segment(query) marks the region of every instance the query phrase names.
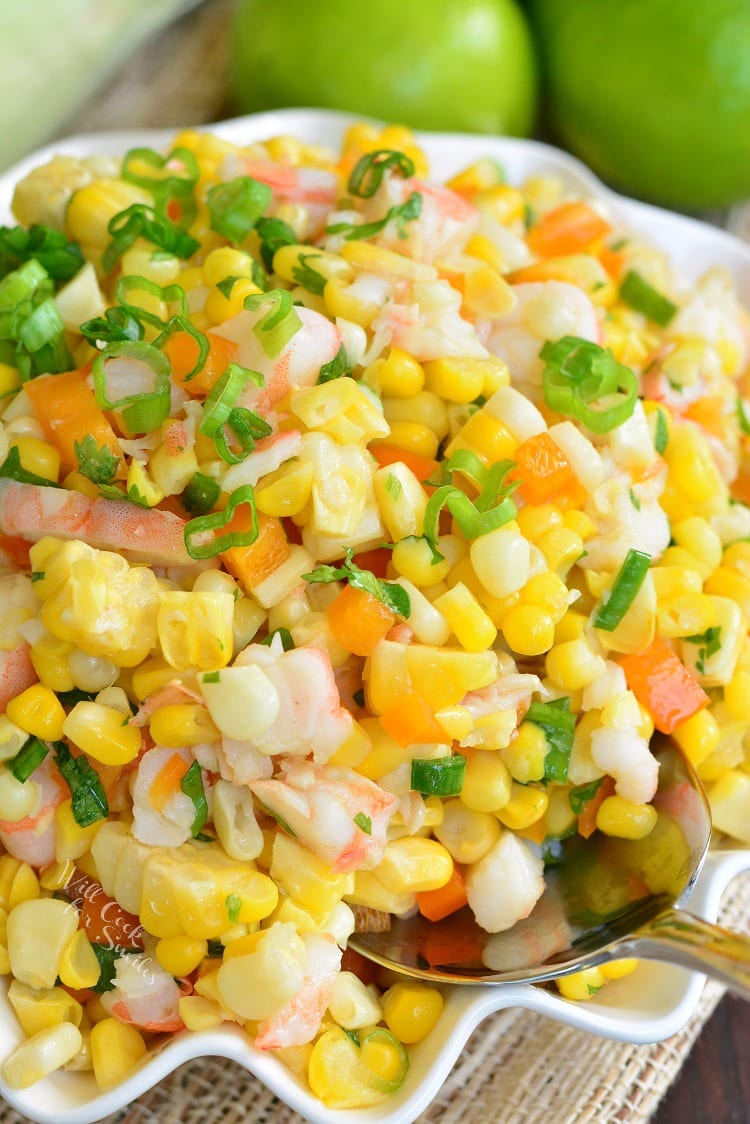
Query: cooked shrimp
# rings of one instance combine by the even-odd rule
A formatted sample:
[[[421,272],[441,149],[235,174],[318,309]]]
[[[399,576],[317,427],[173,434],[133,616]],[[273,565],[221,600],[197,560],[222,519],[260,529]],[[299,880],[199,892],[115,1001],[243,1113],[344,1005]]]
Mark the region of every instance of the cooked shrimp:
[[[273,360],[267,356],[252,328],[266,315],[266,309],[244,310],[215,329],[215,333],[238,344],[237,363],[246,368],[260,373],[264,378],[264,384],[261,388],[250,382],[237,403],[266,417],[279,402],[293,391],[301,387],[314,385],[323,366],[334,359],[342,345],[341,334],[335,324],[314,310],[299,306],[295,310],[301,321],[301,326]]]
[[[621,796],[638,804],[647,803],[653,798],[657,788],[659,764],[650,751],[648,743],[635,729],[630,727],[619,729],[603,727],[593,731],[591,738],[591,756],[596,766],[615,779],[615,791]]]
[[[232,467],[222,476],[222,490],[230,492],[245,484],[255,486],[260,478],[274,471],[288,460],[298,455],[302,448],[302,436],[299,430],[286,430],[271,435],[256,442],[254,450],[239,464]]]
[[[296,166],[246,157],[243,161],[246,174],[272,188],[276,201],[311,203],[323,205],[329,210],[334,206],[338,193],[338,177],[336,173],[325,169],[301,166]]]
[[[394,302],[388,301],[370,326],[376,335],[364,361],[371,362],[388,344],[402,349],[421,362],[446,356],[487,358],[488,352],[481,342],[473,325],[460,316],[462,295],[446,281],[415,282],[407,295]]]
[[[746,370],[750,356],[750,335],[746,313],[740,304],[734,282],[728,270],[718,267],[706,272],[695,287],[691,296],[681,307],[669,325],[668,335],[672,337],[698,336],[720,349],[725,366],[725,374],[734,379]]]
[[[300,761],[283,761],[279,775],[273,779],[252,782],[250,786],[262,804],[286,823],[300,840],[337,872],[374,868],[382,858],[388,824],[398,802],[394,796],[373,782],[347,768],[317,765]]]
[[[303,935],[306,953],[302,986],[288,1003],[273,1015],[260,1021],[257,1036],[254,1041],[255,1046],[264,1050],[303,1045],[311,1041],[319,1030],[322,1019],[332,998],[336,977],[340,968],[342,953],[330,934],[312,934]]]
[[[514,383],[539,386],[544,365],[538,355],[545,341],[572,335],[598,343],[600,336],[599,321],[595,307],[586,295],[577,287],[566,282],[548,281],[517,284],[512,287],[518,302],[506,315],[487,323],[489,331],[483,340],[490,352],[504,361],[509,367]]]
[[[407,178],[391,175],[384,178],[382,188],[364,204],[361,212],[366,222],[381,218],[391,206],[403,204],[414,192],[422,197],[420,215],[403,226],[405,237],[400,237],[398,225],[392,221],[375,238],[376,243],[421,262],[432,263],[439,257],[461,252],[478,225],[480,216],[476,208],[455,192],[445,186],[429,183],[417,178]]]
[[[56,837],[55,822],[55,810],[70,794],[53,760],[48,755],[25,783],[35,785],[38,789],[38,808],[34,813],[16,822],[0,821],[0,840],[7,851],[16,858],[36,868],[41,868],[54,862]]]
[[[315,762],[326,762],[352,732],[353,717],[342,705],[335,682],[329,654],[316,647],[304,646],[284,652],[279,641],[271,646],[251,644],[236,657],[235,666],[254,664],[263,670],[279,694],[280,704],[278,716],[267,730],[255,736],[250,745],[264,754],[306,756],[312,752]]]
[[[180,679],[176,678],[153,693],[141,704],[136,712],[129,720],[129,724],[140,727],[147,726],[155,712],[164,707],[191,701],[202,702],[202,696],[196,691],[192,690]]]
[[[5,712],[8,702],[27,688],[37,682],[38,678],[30,657],[30,647],[26,642],[22,642],[10,650],[0,650],[0,712]]]
[[[669,546],[670,536],[669,519],[658,501],[664,487],[665,471],[633,488],[628,477],[621,475],[604,481],[593,493],[586,506],[597,526],[599,532],[586,541],[586,554],[578,564],[585,569],[613,571],[619,567],[630,549],[636,549],[648,553],[656,561]],[[637,508],[633,503],[633,492],[639,502]]]
[[[189,839],[196,812],[193,802],[180,788],[180,781],[194,760],[188,748],[175,749],[156,746],[145,753],[138,764],[133,789],[133,805],[134,819],[132,831],[134,837],[140,842],[155,846],[177,847]]]
[[[103,1006],[118,1020],[155,1033],[175,1032],[184,1028],[184,1023],[179,1014],[178,1000],[193,989],[185,980],[181,985],[170,975],[160,967],[154,958],[146,953],[121,955],[115,962],[115,972],[112,989],[101,996]]]
[[[130,560],[148,562],[154,565],[188,566],[193,563],[184,546],[184,521],[172,512],[154,509],[145,509],[125,501],[94,499],[74,491],[1,479],[0,484],[0,531],[35,543],[47,536],[70,540],[83,540],[91,547],[118,552]]]
[[[489,852],[478,862],[468,868],[466,876],[466,890],[468,901],[479,925],[489,932],[500,932],[510,928],[518,921],[528,917],[544,890],[543,863],[541,858],[532,852],[528,845],[511,831],[505,830]]]
[[[531,674],[501,673],[495,681],[486,687],[468,693],[462,701],[462,705],[467,708],[475,719],[501,711],[512,710],[516,712],[516,726],[521,721],[531,702],[532,694],[540,688],[539,676]],[[476,740],[476,736],[471,733],[460,742],[461,746],[471,746]]]
[[[269,779],[273,772],[272,758],[247,742],[238,740],[227,736],[222,736],[221,740],[210,747],[215,763],[215,768],[225,780],[240,786],[249,785],[256,780]],[[210,758],[205,748],[201,746],[193,749],[194,754],[204,767]]]

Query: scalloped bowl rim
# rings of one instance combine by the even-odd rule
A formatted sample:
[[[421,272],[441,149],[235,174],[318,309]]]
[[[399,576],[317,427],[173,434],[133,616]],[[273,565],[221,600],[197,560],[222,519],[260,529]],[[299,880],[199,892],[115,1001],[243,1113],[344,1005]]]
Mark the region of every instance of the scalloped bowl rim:
[[[106,1093],[98,1092],[90,1073],[59,1072],[24,1091],[9,1090],[0,1080],[0,1094],[15,1109],[41,1124],[89,1124],[127,1105],[186,1062],[206,1056],[229,1057],[254,1074],[282,1100],[314,1124],[410,1124],[436,1096],[473,1030],[490,1014],[508,1008],[524,1008],[590,1033],[638,1045],[663,1040],[677,1032],[695,1011],[705,977],[674,967],[643,961],[633,975],[614,982],[588,1004],[576,1004],[545,988],[518,984],[445,989],[446,1005],[434,1032],[426,1041],[412,1048],[410,1070],[402,1089],[386,1102],[365,1109],[327,1109],[274,1057],[253,1048],[240,1028],[225,1024],[215,1030],[177,1035],[153,1052],[126,1081]],[[479,156],[491,156],[503,163],[511,183],[536,174],[557,174],[585,195],[604,200],[615,217],[667,250],[677,266],[692,280],[713,264],[725,265],[732,271],[744,300],[750,304],[750,247],[724,230],[615,194],[577,159],[542,142],[478,135],[418,133],[435,177],[444,178]],[[196,127],[241,144],[283,133],[300,136],[313,143],[335,147],[344,129],[362,116],[303,108],[272,111]],[[84,156],[118,154],[138,145],[164,146],[176,135],[177,128],[108,131],[68,137],[37,150],[0,175],[0,223],[9,221],[13,185],[33,168],[56,154]],[[750,847],[712,851],[690,895],[690,909],[707,918],[715,920],[723,890],[736,875],[750,868]],[[7,986],[0,987],[0,1058],[5,1056],[23,1039],[7,999]]]

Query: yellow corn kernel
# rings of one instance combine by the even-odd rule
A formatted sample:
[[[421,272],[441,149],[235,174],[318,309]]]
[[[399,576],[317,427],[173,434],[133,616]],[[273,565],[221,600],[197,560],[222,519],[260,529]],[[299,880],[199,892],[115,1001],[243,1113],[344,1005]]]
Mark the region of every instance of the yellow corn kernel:
[[[196,745],[217,740],[221,736],[205,707],[196,703],[166,705],[152,715],[150,726],[151,736],[158,745],[170,748],[178,748]]]
[[[703,579],[700,572],[696,569],[679,566],[672,566],[661,563],[650,570],[658,600],[665,601],[693,594],[701,594]]]
[[[132,685],[136,699],[141,702],[161,688],[175,679],[175,669],[159,657],[153,657],[143,661],[133,672]]]
[[[232,594],[221,592],[187,592],[179,590],[167,590],[160,593],[157,621],[157,635],[166,661],[174,668],[180,670],[192,667],[208,670],[224,667],[232,658],[233,644],[233,615],[235,599]]]
[[[147,1048],[142,1036],[134,1026],[122,1023],[114,1018],[105,1018],[91,1028],[91,1051],[95,1078],[100,1090],[106,1091],[123,1081],[136,1066],[146,1053]]]
[[[669,468],[667,484],[661,502],[673,522],[677,522],[684,514],[686,501],[704,517],[726,509],[727,503],[727,486],[718,471],[707,440],[698,427],[685,423],[675,423],[671,429],[669,441],[663,455]]]
[[[372,397],[353,378],[343,377],[315,386],[302,388],[293,392],[290,401],[290,409],[310,430],[325,433],[340,444],[365,444],[374,439],[387,437],[390,427]]]
[[[14,979],[10,983],[8,990],[8,998],[25,1034],[30,1037],[42,1030],[66,1022],[79,1026],[83,1015],[83,1007],[69,993],[59,986],[47,989],[35,989]]]
[[[502,631],[506,642],[513,651],[521,655],[540,655],[552,648],[555,638],[555,620],[548,610],[538,605],[526,603],[513,606],[502,620]]]
[[[10,1089],[23,1089],[32,1085],[69,1062],[80,1051],[83,1041],[81,1032],[69,1022],[63,1022],[57,1025],[42,1030],[20,1045],[7,1059],[2,1067],[2,1076]]]
[[[447,436],[450,429],[446,404],[436,394],[423,390],[408,399],[400,399],[394,396],[386,396],[383,400],[384,417],[391,425],[398,421],[409,421],[418,422],[431,430],[440,441]]]
[[[0,363],[0,397],[4,398],[20,388],[21,384],[21,379],[20,374],[17,368],[5,363]]]
[[[444,732],[449,740],[462,740],[469,735],[474,726],[474,718],[470,710],[459,703],[441,709],[435,712],[435,720]]]
[[[470,591],[463,583],[459,582],[433,602],[434,607],[444,616],[461,646],[468,651],[479,652],[492,647],[497,635],[497,630],[490,618]]]
[[[364,299],[357,295],[357,282],[348,286],[338,279],[332,278],[326,282],[323,297],[328,314],[332,317],[340,317],[353,322],[367,329],[381,310],[381,306],[378,301]]]
[[[65,986],[76,989],[89,988],[94,986],[99,979],[101,972],[101,966],[84,930],[79,929],[72,936],[63,950],[59,965],[59,975],[62,982]]]
[[[388,890],[380,879],[371,871],[360,870],[355,873],[353,890],[345,895],[345,903],[397,914],[405,913],[415,907],[417,901],[415,893],[410,891],[396,892]]]
[[[342,1028],[336,1027],[324,1032],[316,1041],[310,1053],[306,1077],[312,1091],[328,1108],[354,1108],[377,1104],[382,1101],[383,1095],[374,1085],[371,1073],[365,1069],[366,1081],[360,1077],[360,1050]]]
[[[54,446],[33,436],[19,436],[12,441],[11,448],[16,448],[20,459],[21,467],[28,472],[55,483],[58,481],[60,466],[60,454]]]
[[[638,804],[618,795],[613,795],[604,800],[597,811],[596,827],[606,835],[635,840],[645,838],[654,828],[658,819],[658,813],[652,804]]]
[[[438,889],[447,884],[453,872],[453,861],[447,850],[438,842],[429,838],[405,837],[387,843],[382,860],[374,872],[389,891],[396,893],[409,893]]]
[[[747,811],[750,807],[750,774],[736,769],[728,769],[708,788],[708,795],[714,828],[746,843],[750,843],[750,816]]]
[[[580,535],[565,525],[548,531],[537,539],[536,544],[544,555],[550,569],[558,572],[561,576],[567,573],[571,566],[580,559],[584,552],[583,540]]]
[[[254,947],[240,955],[233,954],[238,941],[229,945],[217,974],[217,989],[220,1002],[242,1019],[263,1019],[283,1005],[298,991],[302,980],[306,945],[290,923],[274,923],[271,927],[251,936],[258,937]]]
[[[62,890],[66,887],[75,871],[75,865],[74,861],[69,859],[62,862],[56,862],[42,869],[39,876],[39,882],[41,887],[52,892]]]
[[[718,749],[720,740],[720,732],[718,724],[714,716],[709,709],[704,708],[674,728],[672,736],[696,769],[707,758]]]
[[[746,619],[750,619],[750,579],[723,564],[712,573],[707,579],[704,587],[707,594],[728,598],[737,603]]]
[[[476,192],[483,191],[498,186],[504,186],[502,178],[502,170],[496,162],[488,158],[481,158],[453,176],[446,184],[448,188],[463,195],[473,196]],[[523,214],[523,207],[519,213]]]
[[[300,244],[283,245],[273,256],[273,272],[288,282],[293,284],[301,281],[306,266],[327,280],[334,278],[344,284],[350,284],[354,277],[353,269],[344,257],[324,251],[312,245]]]
[[[657,631],[660,636],[671,638],[680,638],[706,632],[715,622],[715,609],[710,597],[701,593],[693,593],[685,595],[657,600]]]
[[[380,723],[379,719],[367,717],[361,721],[362,729],[370,740],[371,746],[370,750],[357,767],[357,771],[370,780],[376,780],[409,761],[411,757],[406,750],[387,733]]]
[[[558,575],[550,571],[534,574],[520,592],[522,602],[539,606],[547,610],[553,618],[555,625],[562,619],[568,609],[569,593],[567,586]]]
[[[497,751],[479,750],[473,754],[467,764],[464,782],[460,797],[465,806],[474,811],[496,813],[507,805],[511,797],[512,777]]]
[[[158,487],[150,476],[144,464],[138,460],[133,459],[128,470],[127,481],[127,488],[138,494],[144,504],[150,508],[155,506],[164,499],[164,492]]]
[[[297,515],[302,511],[310,498],[314,473],[313,463],[294,460],[265,476],[255,489],[255,501],[258,509],[268,515],[279,517]]]
[[[506,826],[514,830],[521,830],[527,828],[536,823],[545,815],[550,798],[544,790],[527,787],[514,781],[512,785],[510,799],[503,807],[495,812],[499,820]]]
[[[497,818],[488,812],[476,811],[468,808],[460,799],[456,798],[443,802],[443,821],[433,828],[435,836],[457,863],[470,864],[480,861],[500,838],[501,831]]]
[[[278,833],[274,840],[270,873],[274,883],[298,905],[318,920],[323,920],[339,902],[352,883],[351,876],[334,873],[329,866],[295,840]]]
[[[55,810],[55,858],[58,863],[77,859],[89,851],[98,830],[101,825],[97,822],[86,827],[81,827],[77,822],[72,811],[72,802],[70,798],[61,802]]]
[[[435,459],[439,443],[437,437],[433,431],[419,422],[411,421],[393,421],[390,425],[390,433],[383,440],[389,444],[429,459]],[[378,445],[377,441],[372,443]]]
[[[8,854],[3,854],[0,858],[0,907],[7,913],[11,912],[15,906],[23,902],[40,898],[40,888],[36,873],[28,863],[19,860]]]
[[[66,945],[77,929],[78,911],[66,901],[50,898],[38,898],[21,902],[10,911],[8,917],[7,942],[12,971],[15,978],[32,987],[43,988],[52,988],[58,975],[60,961]]]
[[[66,224],[73,238],[88,249],[103,251],[112,239],[107,224],[118,213],[135,203],[153,204],[153,200],[143,189],[118,179],[99,179],[75,191],[71,197],[66,212]]]
[[[205,997],[198,995],[182,996],[178,1001],[178,1008],[180,1016],[188,1029],[194,1031],[202,1031],[211,1029],[221,1024],[224,1020],[222,1009],[217,1003]]]
[[[149,468],[154,487],[154,494],[161,492],[162,496],[180,495],[198,468],[197,457],[194,448],[184,448],[180,451],[164,441],[150,456]]]
[[[523,722],[518,729],[516,738],[500,751],[501,759],[507,767],[513,780],[525,784],[531,781],[537,781],[543,779],[545,768],[545,759],[549,749],[544,732],[540,726],[532,722]]]
[[[54,692],[72,690],[75,685],[67,660],[68,655],[73,651],[73,645],[47,632],[38,638],[31,647],[30,653],[33,666],[42,684]]]
[[[486,214],[502,225],[509,226],[523,219],[525,210],[525,202],[523,194],[519,189],[504,183],[482,188],[473,198],[474,203],[482,213]]]
[[[424,389],[425,377],[423,366],[409,354],[398,347],[392,347],[387,357],[383,360],[377,370],[375,389],[384,397],[388,396],[399,399],[410,399]],[[368,367],[362,379],[372,385],[367,377]]]
[[[445,453],[447,457],[459,449],[467,449],[479,456],[483,463],[488,466],[497,461],[511,458],[517,446],[517,441],[509,432],[501,421],[480,408],[470,416],[446,448]]]
[[[567,999],[578,1001],[584,1001],[589,999],[599,991],[606,982],[606,977],[601,967],[594,967],[564,976],[555,981],[560,994]]]
[[[239,249],[227,246],[223,246],[211,251],[204,260],[201,268],[205,284],[215,286],[230,277],[241,278],[251,278],[253,270],[253,258],[247,253]]]
[[[8,702],[6,710],[8,718],[24,731],[39,738],[52,741],[61,739],[63,734],[63,725],[65,721],[65,711],[54,692],[48,687],[36,683]]]
[[[227,297],[219,288],[213,288],[206,299],[205,312],[211,324],[218,325],[223,323],[237,315],[243,311],[246,297],[260,293],[260,289],[253,281],[246,277],[239,277],[234,283]]]
[[[588,620],[587,616],[570,608],[555,628],[555,644],[559,644],[572,640],[581,639],[584,635]]]
[[[717,568],[722,562],[722,543],[718,535],[712,528],[706,519],[695,516],[673,523],[671,529],[672,537],[677,544],[690,552],[704,566],[711,572]]]
[[[409,1045],[422,1041],[433,1029],[442,1013],[444,1002],[442,994],[435,988],[417,981],[403,981],[395,984],[384,993],[381,1000],[383,1016],[387,1026],[400,1042]]]
[[[599,966],[601,971],[607,980],[614,980],[622,978],[633,973],[638,966],[638,960],[634,958],[621,958],[623,959],[614,960]]]
[[[546,672],[553,682],[565,690],[575,691],[591,683],[606,670],[605,660],[595,652],[584,638],[556,644],[548,652],[546,660]]]
[[[161,967],[171,975],[177,977],[185,977],[195,970],[207,955],[207,941],[185,936],[177,936],[160,939],[156,946],[156,957]]]
[[[563,512],[553,504],[541,504],[539,505],[528,505],[520,510],[516,517],[516,521],[522,534],[530,541],[535,542],[545,533],[555,528],[559,528],[565,525]]]
[[[137,727],[126,723],[120,710],[91,701],[78,701],[65,719],[62,732],[83,751],[105,765],[124,765],[135,759],[140,751],[142,743],[141,730]]]
[[[482,394],[485,377],[485,370],[482,360],[455,358],[454,357],[431,360],[424,364],[425,384],[427,390],[450,402],[466,404],[471,403]]]
[[[738,668],[724,689],[724,700],[733,716],[740,720],[750,722],[750,672]]]
[[[432,586],[444,580],[451,568],[451,562],[446,558],[435,562],[434,553],[427,541],[420,537],[407,537],[397,543],[392,553],[392,561],[395,571],[419,588]]]

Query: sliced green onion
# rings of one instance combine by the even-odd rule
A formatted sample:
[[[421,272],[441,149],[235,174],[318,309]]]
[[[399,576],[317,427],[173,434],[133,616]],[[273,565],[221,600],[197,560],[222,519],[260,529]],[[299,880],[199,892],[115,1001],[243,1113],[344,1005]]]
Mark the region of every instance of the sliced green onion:
[[[27,229],[21,226],[11,227],[0,227],[0,278],[15,270],[27,261],[34,259],[42,266],[48,276],[57,282],[64,282],[72,278],[84,265],[84,259],[78,243],[68,241],[63,233],[41,224],[35,224]]]
[[[54,342],[64,332],[64,326],[59,313],[53,300],[49,298],[38,305],[25,320],[19,332],[19,340],[29,352],[36,352],[46,345]]]
[[[630,269],[620,285],[620,298],[630,307],[644,314],[650,320],[662,327],[667,327],[678,311],[678,307],[661,293],[649,284],[643,276],[636,271]]]
[[[158,329],[164,329],[175,314],[186,318],[188,314],[186,296],[182,287],[174,283],[161,287],[156,282],[138,275],[126,275],[119,279],[115,289],[115,299],[122,309],[142,324],[148,324]],[[144,306],[133,302],[131,298],[139,293],[143,294],[166,306],[175,305],[180,311],[176,314],[170,313],[165,320]]]
[[[396,1092],[403,1084],[409,1068],[409,1058],[405,1048],[392,1032],[384,1027],[376,1027],[366,1033],[360,1031],[360,1064],[356,1070],[356,1077],[373,1090],[379,1092],[390,1095]],[[396,1053],[399,1059],[399,1067],[393,1079],[387,1079],[367,1064],[368,1047],[371,1042],[375,1046],[378,1042],[387,1042]]]
[[[200,472],[196,472],[185,487],[181,498],[183,506],[192,515],[202,515],[210,511],[215,505],[221,493],[221,488],[216,480]]]
[[[267,272],[273,272],[273,259],[276,251],[286,245],[297,245],[299,240],[291,227],[278,218],[259,218],[255,228],[261,242],[260,249],[261,256]]]
[[[111,271],[125,252],[141,237],[182,260],[188,260],[200,247],[200,242],[153,208],[144,204],[136,203],[113,216],[108,223],[108,232],[112,235],[112,239],[102,255],[102,265],[107,274]]]
[[[438,758],[413,758],[411,765],[411,789],[424,795],[449,796],[459,795],[462,790],[466,771],[466,759],[461,753]]]
[[[199,433],[212,438],[226,422],[239,397],[247,383],[252,381],[259,387],[263,385],[263,375],[232,362],[213,386],[205,402],[203,416],[199,428]]]
[[[251,311],[268,308],[266,314],[254,324],[253,331],[268,358],[276,358],[291,339],[302,328],[302,321],[293,306],[291,294],[288,290],[274,289],[260,294],[253,294],[245,298],[244,307]]]
[[[93,359],[92,370],[95,397],[101,409],[119,411],[127,428],[133,433],[149,432],[162,424],[169,415],[171,382],[170,377],[171,368],[167,357],[154,346],[140,341],[113,343]],[[105,366],[108,360],[127,359],[142,364],[150,371],[153,382],[153,389],[146,392],[138,392],[115,399],[110,397]]]
[[[594,432],[600,434],[609,432],[632,416],[638,397],[638,380],[631,370],[618,362],[611,351],[580,337],[566,336],[556,341],[545,343],[539,354],[546,364],[542,377],[542,388],[546,404],[558,413],[575,419]]]
[[[207,198],[211,229],[222,235],[235,245],[241,243],[253,229],[271,200],[272,192],[270,187],[247,176],[240,176],[228,182],[215,185],[208,191]]]
[[[187,148],[177,147],[165,157],[150,148],[140,147],[129,150],[124,159],[121,174],[122,179],[150,191],[159,210],[170,218],[175,217],[170,212],[174,206],[178,207],[180,220],[185,227],[192,222],[197,211],[194,193],[200,174],[200,170],[195,155]],[[150,174],[151,168],[157,174]],[[178,174],[181,166],[182,174]]]
[[[326,234],[343,234],[345,241],[362,240],[373,236],[382,231],[390,221],[396,221],[398,238],[407,238],[406,223],[416,220],[420,216],[422,209],[422,195],[416,192],[412,192],[404,203],[395,205],[390,208],[382,219],[363,224],[355,224],[344,222],[335,224],[326,228]]]
[[[73,757],[67,745],[63,742],[53,742],[56,763],[71,792],[72,802],[72,813],[79,826],[85,827],[108,817],[109,807],[106,795],[98,774],[85,756]]]
[[[283,627],[279,627],[268,634],[268,636],[259,642],[266,646],[270,646],[277,635],[281,642],[284,652],[295,649],[294,641],[290,631]]]
[[[23,483],[56,488],[60,486],[48,479],[41,477],[26,470],[22,466],[18,447],[14,445],[9,450],[5,460],[0,467],[0,478],[8,478]]]
[[[3,278],[0,282],[0,312],[9,312],[14,310],[24,301],[30,299],[43,283],[49,279],[46,271],[38,261],[33,259],[26,262],[17,269]]]
[[[191,829],[192,836],[196,837],[201,831],[208,817],[208,809],[200,766],[197,761],[193,761],[189,768],[182,778],[180,784],[181,791],[190,798],[194,806],[195,814]]]
[[[6,762],[6,766],[16,780],[22,783],[26,782],[48,755],[50,747],[37,737],[31,737],[14,757]]]
[[[650,555],[631,548],[628,552],[622,565],[616,576],[606,603],[601,606],[593,621],[595,627],[610,632],[614,630],[626,614],[642,585],[652,560]]]
[[[225,510],[196,518],[186,524],[184,530],[184,538],[186,549],[192,559],[201,560],[214,557],[218,554],[231,548],[251,545],[258,537],[258,522],[252,485],[244,485],[232,491]],[[251,527],[245,531],[232,531],[219,536],[213,533],[224,529],[230,524],[237,508],[243,505],[248,505],[251,515]]]
[[[544,778],[563,783],[567,780],[568,769],[575,735],[575,715],[569,711],[570,699],[566,697],[548,703],[532,702],[524,719],[537,725],[543,730],[548,748],[544,763]]]
[[[230,411],[225,424],[213,435],[218,455],[226,463],[232,465],[241,463],[255,447],[255,441],[271,435],[272,427],[257,414],[244,407],[234,407]],[[226,434],[227,428],[231,431],[241,450],[235,454],[229,447]]]
[[[348,190],[352,195],[362,198],[371,198],[377,191],[387,170],[398,171],[402,176],[407,178],[414,175],[415,169],[413,161],[401,151],[387,149],[380,149],[362,156],[353,169],[348,180]]]
[[[106,310],[103,317],[94,318],[80,325],[79,331],[89,343],[95,345],[99,341],[106,345],[114,342],[139,340],[143,338],[144,332],[143,324],[127,309],[120,307],[114,307]]]
[[[314,295],[322,296],[329,279],[306,263],[321,257],[323,255],[316,253],[309,253],[299,255],[299,265],[294,266],[291,271],[294,279],[301,286]]]
[[[302,579],[312,583],[330,583],[345,579],[349,584],[366,592],[380,600],[395,614],[408,618],[411,612],[410,598],[406,590],[397,583],[385,581],[378,578],[370,571],[361,569],[353,561],[353,550],[347,547],[344,551],[345,559],[341,566],[323,564],[311,572],[302,575]]]
[[[467,539],[474,539],[489,533],[514,519],[518,512],[515,504],[511,498],[507,496],[496,505],[480,511],[478,504],[473,503],[460,489],[452,485],[445,485],[437,489],[428,501],[425,511],[423,525],[424,537],[434,545],[438,539],[440,513],[444,506],[450,511]]]

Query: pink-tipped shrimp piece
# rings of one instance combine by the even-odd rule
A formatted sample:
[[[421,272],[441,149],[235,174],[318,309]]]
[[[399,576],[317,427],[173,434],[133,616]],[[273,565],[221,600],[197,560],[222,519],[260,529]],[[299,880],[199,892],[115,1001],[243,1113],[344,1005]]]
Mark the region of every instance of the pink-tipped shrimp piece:
[[[195,807],[191,798],[178,787],[172,792],[164,791],[163,773],[175,756],[181,758],[186,772],[194,760],[188,748],[173,749],[156,746],[145,753],[139,761],[133,791],[133,805],[134,819],[132,833],[139,842],[154,846],[176,847],[190,839],[192,826],[195,818]]]
[[[289,430],[275,433],[256,442],[254,450],[238,465],[231,468],[225,473],[222,483],[223,490],[230,492],[244,484],[256,485],[261,477],[273,472],[288,460],[298,455],[302,448],[302,436],[299,430]]]
[[[153,509],[145,509],[125,501],[90,498],[78,492],[2,479],[0,483],[0,531],[35,543],[47,536],[70,540],[79,539],[96,548],[118,552],[134,561],[144,561],[156,565],[185,566],[193,564],[184,544],[184,521],[174,513]]]
[[[70,794],[53,760],[48,755],[25,783],[38,785],[38,808],[33,814],[15,822],[0,820],[0,840],[7,851],[16,858],[36,868],[47,866],[55,860],[55,810]]]
[[[467,693],[461,703],[467,708],[475,719],[501,711],[515,710],[516,714],[516,725],[520,723],[529,707],[534,692],[540,689],[540,681],[537,675],[523,673],[502,673],[494,682],[483,688]],[[478,735],[470,733],[459,743],[466,748],[478,741]]]
[[[374,868],[382,859],[389,822],[398,805],[398,799],[375,783],[347,768],[313,764],[306,761],[284,761],[279,775],[275,779],[253,781],[249,787],[266,807],[286,823],[300,840],[337,872]]]
[[[9,701],[39,680],[31,660],[29,645],[24,642],[9,650],[0,651],[0,712],[5,712]]]
[[[275,1014],[260,1021],[257,1036],[254,1041],[255,1046],[263,1050],[303,1045],[311,1041],[319,1030],[322,1019],[332,998],[335,982],[340,967],[342,952],[328,934],[305,934],[306,956],[303,982],[299,991]]]
[[[252,158],[247,158],[243,161],[247,175],[271,188],[277,202],[295,202],[324,205],[329,211],[336,202],[338,191],[338,179],[335,173],[319,168],[295,166]]]
[[[154,958],[144,953],[120,956],[115,963],[114,988],[102,996],[102,1003],[112,1016],[121,1021],[155,1033],[175,1032],[185,1028],[179,1013],[179,999],[192,991],[192,986],[186,981],[178,982],[158,965]]]
[[[306,756],[312,752],[315,762],[326,762],[351,734],[353,717],[341,704],[328,653],[316,647],[304,646],[284,652],[280,644],[271,646],[251,644],[238,655],[235,661],[235,666],[256,665],[264,672],[279,695],[279,710],[276,718],[264,732],[256,734],[249,745],[267,755],[285,755]]]
[[[399,237],[398,229],[392,222],[374,239],[378,244],[423,262],[430,263],[444,256],[461,252],[479,223],[480,215],[474,206],[448,187],[429,183],[417,178],[401,178],[397,176],[389,176],[385,187],[369,200],[363,211],[366,221],[381,218],[390,205],[404,203],[414,192],[422,197],[420,215],[403,226],[404,238]]]
[[[137,711],[129,721],[130,725],[141,727],[148,725],[154,713],[163,707],[193,701],[202,702],[202,696],[186,686],[179,680],[175,679],[153,693],[140,705]]]
[[[240,405],[264,415],[269,413],[279,401],[296,389],[315,385],[322,367],[334,359],[342,346],[342,338],[338,328],[324,316],[313,310],[298,305],[295,310],[301,322],[301,326],[282,349],[278,356],[272,359],[265,352],[255,334],[254,327],[266,314],[267,309],[244,310],[214,330],[216,334],[235,342],[238,346],[237,362],[242,366],[261,373],[265,379],[262,388],[249,383],[238,401]]]

